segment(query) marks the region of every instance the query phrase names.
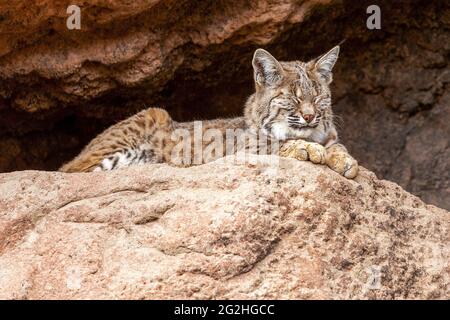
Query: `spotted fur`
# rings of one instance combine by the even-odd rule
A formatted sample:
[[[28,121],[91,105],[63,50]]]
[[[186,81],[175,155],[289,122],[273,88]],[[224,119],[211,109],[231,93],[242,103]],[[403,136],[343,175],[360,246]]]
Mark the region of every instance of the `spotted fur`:
[[[256,134],[262,132],[271,141],[278,141],[285,145],[284,149],[289,154],[296,154],[300,158],[298,150],[292,153],[292,146],[289,141],[302,141],[300,149],[306,151],[306,158],[318,163],[326,162],[332,168],[342,174],[350,172],[349,177],[353,177],[357,164],[342,145],[337,144],[338,136],[333,120],[333,113],[331,107],[331,95],[329,86],[332,80],[332,69],[338,57],[340,47],[336,47],[320,57],[306,63],[300,61],[280,62],[263,49],[256,49],[252,63],[254,69],[255,91],[246,102],[243,117],[202,121],[202,134],[208,129],[215,129],[219,136],[225,137],[227,129],[239,129],[246,134]],[[178,141],[172,139],[177,129],[187,129],[192,140],[192,146],[195,146],[195,137],[194,122],[174,122],[165,110],[151,107],[109,128],[97,137],[74,159],[59,170],[66,172],[79,172],[112,170],[147,163],[176,163],[172,153]],[[198,162],[193,161],[187,164],[196,164],[210,161],[224,155],[216,153],[209,157],[204,157]],[[212,141],[202,141],[202,148],[206,150]],[[326,155],[324,147],[329,151]],[[236,146],[235,151],[240,150]]]

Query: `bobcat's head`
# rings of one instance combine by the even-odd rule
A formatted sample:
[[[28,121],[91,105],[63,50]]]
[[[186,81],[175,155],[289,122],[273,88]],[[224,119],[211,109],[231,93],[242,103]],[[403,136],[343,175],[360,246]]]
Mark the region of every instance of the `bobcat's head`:
[[[332,121],[331,98],[329,86],[332,81],[332,69],[338,57],[339,46],[337,46],[318,58],[306,63],[299,61],[282,62],[278,61],[269,53],[262,49],[257,49],[254,54],[253,61],[255,87],[256,91],[247,101],[245,113],[247,123],[251,127],[259,130],[276,139],[281,140],[300,138],[307,138],[315,132],[327,130],[327,121]]]

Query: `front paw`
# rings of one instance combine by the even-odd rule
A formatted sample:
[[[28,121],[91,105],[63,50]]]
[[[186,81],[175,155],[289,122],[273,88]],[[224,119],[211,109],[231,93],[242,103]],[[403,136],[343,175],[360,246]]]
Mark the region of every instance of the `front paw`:
[[[303,143],[300,143],[296,140],[289,140],[283,144],[280,150],[279,155],[283,157],[287,157],[296,159],[302,161],[304,161],[308,159],[308,152],[306,148]]]
[[[359,167],[357,161],[346,152],[332,152],[327,155],[326,163],[328,167],[349,179],[355,178],[358,173]]]
[[[306,142],[305,145],[308,155],[308,159],[312,162],[316,164],[325,164],[326,160],[326,151],[325,147],[317,143],[312,143]]]
[[[300,140],[290,140],[283,145],[280,151],[280,156],[288,157],[297,159],[302,161],[309,160],[314,163],[319,164],[324,164],[326,160],[326,149],[321,145],[317,143],[307,142]]]

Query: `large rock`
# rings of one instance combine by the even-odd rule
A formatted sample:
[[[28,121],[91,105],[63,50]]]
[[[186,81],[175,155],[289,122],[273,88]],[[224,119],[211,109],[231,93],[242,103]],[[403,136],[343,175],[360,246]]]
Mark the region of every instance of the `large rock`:
[[[450,213],[424,203],[393,183],[379,179],[364,168],[355,180],[347,180],[323,166],[284,158],[256,156],[247,164],[235,164],[233,156],[193,168],[174,168],[167,165],[150,165],[103,173],[75,174],[29,171],[0,174],[0,298],[28,299],[133,298],[139,299],[210,298],[292,298],[311,299],[316,298],[449,299]]]
[[[253,91],[251,59],[254,48],[264,47],[282,60],[311,59],[343,41],[341,55],[335,69],[335,109],[339,118],[341,136],[358,161],[382,177],[396,182],[426,201],[450,209],[450,125],[449,55],[450,45],[450,2],[441,0],[403,1],[379,0],[382,18],[381,30],[369,30],[366,26],[366,9],[374,1],[290,0],[277,1],[267,0],[233,1],[141,0],[130,1],[104,0],[83,1],[81,30],[67,30],[67,7],[74,2],[70,0],[50,1],[15,0],[0,2],[0,171],[31,169],[55,169],[79,152],[85,144],[104,128],[147,106],[154,105],[166,107],[177,120],[200,119],[241,114],[244,99]]]

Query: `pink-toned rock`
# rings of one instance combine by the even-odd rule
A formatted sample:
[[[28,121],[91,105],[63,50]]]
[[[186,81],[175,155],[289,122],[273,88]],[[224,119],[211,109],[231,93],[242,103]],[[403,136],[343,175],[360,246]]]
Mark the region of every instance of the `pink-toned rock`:
[[[327,3],[332,0],[295,1],[287,0],[274,2],[268,1],[248,1],[244,3],[226,2],[211,4],[190,1],[140,0],[131,2],[95,0],[80,4],[81,20],[81,30],[69,30],[66,25],[68,17],[67,8],[74,3],[70,0],[31,2],[27,0],[0,3],[0,79],[8,80],[31,74],[47,79],[52,79],[56,86],[44,94],[22,88],[21,93],[14,100],[13,107],[29,112],[34,112],[94,98],[118,87],[136,86],[145,80],[151,84],[147,86],[159,89],[172,78],[177,70],[186,65],[197,71],[205,69],[211,62],[204,54],[210,49],[202,50],[202,58],[190,47],[207,48],[229,41],[237,45],[252,43],[266,44],[286,30],[303,20],[313,7]],[[7,95],[8,89],[0,90],[0,98]],[[28,83],[35,82],[30,78]],[[197,57],[192,61],[193,54]]]
[[[355,180],[347,180],[323,166],[281,158],[278,167],[269,161],[277,158],[254,156],[251,164],[235,164],[232,157],[194,168],[175,168],[164,165],[151,165],[104,173],[76,174],[30,171],[0,174],[0,299],[78,299],[91,298],[134,299],[215,298],[238,299],[289,298],[311,299],[316,298],[449,299],[450,217],[449,212],[424,203],[393,183],[377,179],[374,174],[364,169]]]
[[[342,42],[340,57],[334,69],[333,94],[334,111],[340,123],[339,137],[359,162],[382,177],[397,182],[408,191],[437,206],[450,210],[450,131],[448,106],[450,102],[450,2],[441,0],[421,1],[376,0],[382,11],[382,29],[370,30],[366,25],[368,1],[336,0],[257,0],[235,1],[226,0],[204,1],[172,0],[96,0],[82,1],[62,0],[0,1],[0,172],[30,169],[54,170],[75,156],[94,137],[109,126],[149,106],[164,107],[178,121],[240,115],[246,98],[253,92],[252,54],[257,47],[264,47],[280,60],[310,60]],[[68,30],[66,23],[68,6],[78,4],[81,10],[81,30]]]

